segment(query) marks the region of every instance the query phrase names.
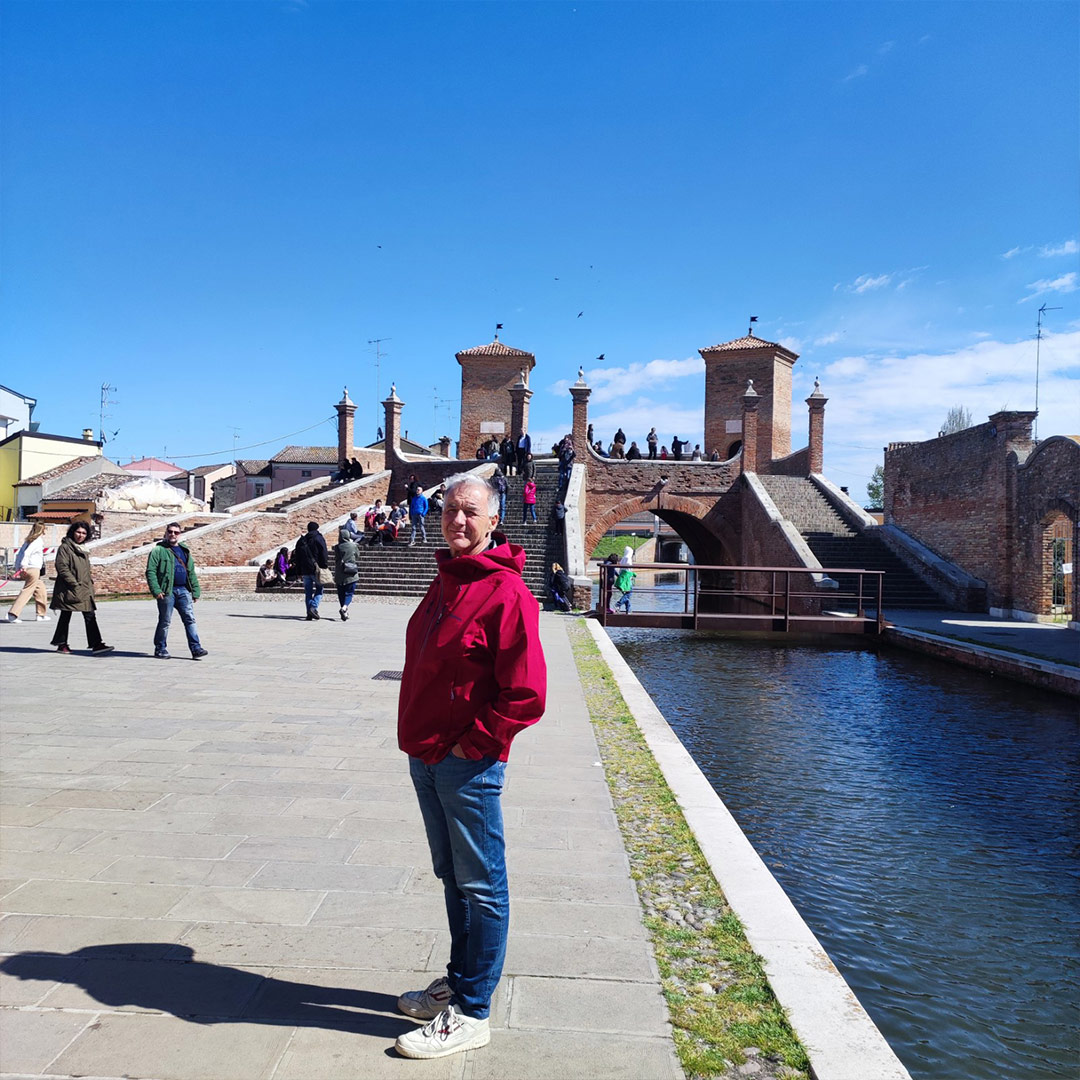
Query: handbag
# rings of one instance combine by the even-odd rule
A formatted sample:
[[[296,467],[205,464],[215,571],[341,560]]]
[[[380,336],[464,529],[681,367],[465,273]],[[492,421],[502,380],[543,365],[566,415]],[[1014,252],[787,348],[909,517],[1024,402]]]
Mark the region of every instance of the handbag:
[[[321,567],[317,567],[317,579],[319,584],[325,586],[334,584],[334,576],[328,568]]]

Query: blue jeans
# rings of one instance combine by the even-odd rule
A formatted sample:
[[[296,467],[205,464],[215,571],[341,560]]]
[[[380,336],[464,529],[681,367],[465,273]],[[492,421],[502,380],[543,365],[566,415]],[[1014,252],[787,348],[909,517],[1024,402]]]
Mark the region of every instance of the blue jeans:
[[[323,585],[318,579],[317,575],[311,574],[302,575],[304,588],[306,608],[309,610],[318,609],[323,591]]]
[[[505,763],[489,757],[476,761],[448,756],[432,766],[410,756],[410,775],[416,791],[432,857],[434,873],[443,883],[451,940],[447,978],[453,992],[453,1002],[466,1017],[483,1018],[489,1015],[491,998],[501,976],[506,949],[509,921],[509,900],[500,796],[504,783]]]
[[[192,652],[199,650],[201,646],[197,631],[194,613],[194,600],[188,588],[181,586],[157,600],[158,612],[158,620],[154,638],[155,653],[167,652],[167,637],[174,608],[179,612],[186,633],[188,645]]]
[[[344,608],[348,608],[351,602],[356,589],[357,582],[353,582],[346,584],[340,584],[336,586],[339,603],[339,607]]]
[[[500,522],[504,522],[506,517],[506,492],[499,492],[499,514]]]
[[[537,520],[535,504],[531,503],[523,504],[523,511],[522,524],[526,522],[528,516],[531,515],[531,519],[535,524]]]
[[[624,592],[620,597],[615,604],[616,609],[617,608],[625,606],[625,610],[626,614],[630,614],[631,608],[631,592]]]
[[[410,544],[415,543],[418,529],[424,542],[427,543],[426,526],[424,517],[419,515],[411,518],[411,531]]]

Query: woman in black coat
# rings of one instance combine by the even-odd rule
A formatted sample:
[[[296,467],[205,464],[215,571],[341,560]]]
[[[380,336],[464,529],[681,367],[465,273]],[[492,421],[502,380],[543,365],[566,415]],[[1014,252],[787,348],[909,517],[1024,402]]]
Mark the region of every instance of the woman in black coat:
[[[76,520],[68,529],[55,557],[55,582],[51,607],[61,613],[51,642],[59,653],[69,654],[68,633],[72,612],[78,611],[83,614],[88,647],[96,654],[111,652],[114,647],[104,643],[96,620],[94,594],[89,555],[84,546],[90,535],[88,523]]]

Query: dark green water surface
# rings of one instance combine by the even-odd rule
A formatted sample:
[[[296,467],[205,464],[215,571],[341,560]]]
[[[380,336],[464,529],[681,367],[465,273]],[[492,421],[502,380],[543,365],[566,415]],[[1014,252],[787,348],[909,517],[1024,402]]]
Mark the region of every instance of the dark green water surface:
[[[860,651],[845,647],[796,647],[684,633],[613,629],[613,640],[916,1080],[1028,1080],[1080,1076],[1078,1008],[1080,1001],[1080,739],[1075,702],[899,651]]]

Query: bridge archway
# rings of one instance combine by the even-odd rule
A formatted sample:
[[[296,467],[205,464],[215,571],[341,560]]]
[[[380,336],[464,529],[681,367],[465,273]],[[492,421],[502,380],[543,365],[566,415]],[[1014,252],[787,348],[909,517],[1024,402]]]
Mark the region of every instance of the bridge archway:
[[[697,499],[673,494],[662,494],[656,498],[646,499],[639,497],[627,499],[613,506],[589,523],[585,539],[585,550],[590,555],[606,532],[623,519],[644,511],[655,514],[679,535],[690,551],[696,564],[732,565],[738,562],[718,531],[715,508]]]

